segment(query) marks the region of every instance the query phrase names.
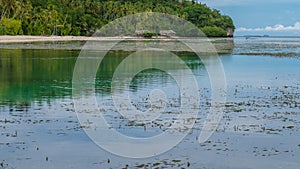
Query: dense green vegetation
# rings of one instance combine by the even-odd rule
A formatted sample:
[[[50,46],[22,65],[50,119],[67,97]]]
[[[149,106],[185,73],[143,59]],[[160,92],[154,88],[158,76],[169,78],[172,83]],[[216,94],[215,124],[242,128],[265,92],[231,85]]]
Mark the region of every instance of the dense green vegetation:
[[[227,32],[234,32],[234,25],[231,18],[228,16],[221,15],[218,10],[212,9],[203,4],[197,3],[194,1],[183,0],[181,3],[177,0],[91,0],[0,0],[0,35],[86,35],[90,35],[107,23],[118,18],[132,14],[143,12],[157,12],[166,13],[178,16],[191,22],[201,29],[210,36],[227,36]]]

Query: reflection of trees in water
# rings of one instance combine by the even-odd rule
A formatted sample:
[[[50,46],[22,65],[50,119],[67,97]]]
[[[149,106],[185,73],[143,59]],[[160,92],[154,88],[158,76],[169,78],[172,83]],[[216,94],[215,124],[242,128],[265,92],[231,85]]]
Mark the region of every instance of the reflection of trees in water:
[[[72,92],[72,81],[73,71],[77,56],[79,55],[79,51],[63,50],[42,50],[20,49],[0,49],[1,53],[0,58],[0,102],[21,103],[27,105],[34,101],[50,101],[56,98],[71,98]],[[133,52],[117,51],[110,51],[103,60],[98,70],[96,81],[96,92],[106,95],[111,93],[111,80],[116,69],[123,59],[124,59]],[[157,70],[146,70],[145,72],[148,76],[134,82],[136,85],[150,83],[155,80],[162,84],[168,82],[168,75]],[[192,53],[184,52],[176,52],[175,54],[185,61],[188,65],[196,74],[202,66],[201,61],[197,61],[197,56]],[[132,65],[125,66],[129,68],[139,63],[132,63]],[[147,62],[151,62],[151,57],[146,58]],[[154,78],[152,73],[156,73]]]
[[[67,90],[64,88],[70,88],[73,68],[76,61],[74,57],[79,53],[74,51],[52,50],[29,50],[15,49],[11,50],[5,49],[1,49],[0,68],[0,101],[23,102],[28,102],[55,97],[60,97],[65,96],[71,93],[71,90]]]

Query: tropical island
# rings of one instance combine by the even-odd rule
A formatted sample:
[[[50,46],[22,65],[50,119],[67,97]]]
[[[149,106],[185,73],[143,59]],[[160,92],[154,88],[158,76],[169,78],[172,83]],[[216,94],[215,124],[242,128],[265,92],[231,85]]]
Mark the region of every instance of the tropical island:
[[[232,19],[228,16],[221,14],[219,10],[209,8],[209,7],[194,0],[167,0],[163,1],[159,0],[100,0],[39,0],[0,0],[0,35],[20,35],[49,36],[53,35],[58,36],[91,36],[94,32],[115,19],[133,14],[144,12],[156,12],[165,13],[177,16],[191,22],[199,28],[209,37],[232,37],[235,29]],[[149,36],[148,32],[145,36]]]

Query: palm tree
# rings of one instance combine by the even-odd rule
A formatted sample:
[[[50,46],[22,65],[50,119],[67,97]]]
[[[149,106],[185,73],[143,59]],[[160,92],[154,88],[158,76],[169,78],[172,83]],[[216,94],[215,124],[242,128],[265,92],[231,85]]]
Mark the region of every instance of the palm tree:
[[[11,13],[16,11],[16,9],[18,5],[17,6],[18,2],[19,1],[13,0],[1,0],[0,3],[0,4],[2,7],[2,12],[0,22],[2,21],[4,17],[10,17]]]

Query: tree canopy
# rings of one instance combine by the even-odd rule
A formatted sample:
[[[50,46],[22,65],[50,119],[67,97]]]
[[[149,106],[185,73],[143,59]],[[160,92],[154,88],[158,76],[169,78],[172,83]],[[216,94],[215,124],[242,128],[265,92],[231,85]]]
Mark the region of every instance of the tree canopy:
[[[209,36],[231,36],[225,32],[233,32],[235,28],[232,20],[229,16],[223,15],[218,10],[209,8],[204,4],[198,3],[195,1],[181,0],[183,1],[175,0],[105,0],[0,0],[0,35],[66,35],[85,36],[92,35],[95,31],[111,21],[127,15],[143,12],[158,12],[165,13],[177,16],[187,20],[193,23]]]

